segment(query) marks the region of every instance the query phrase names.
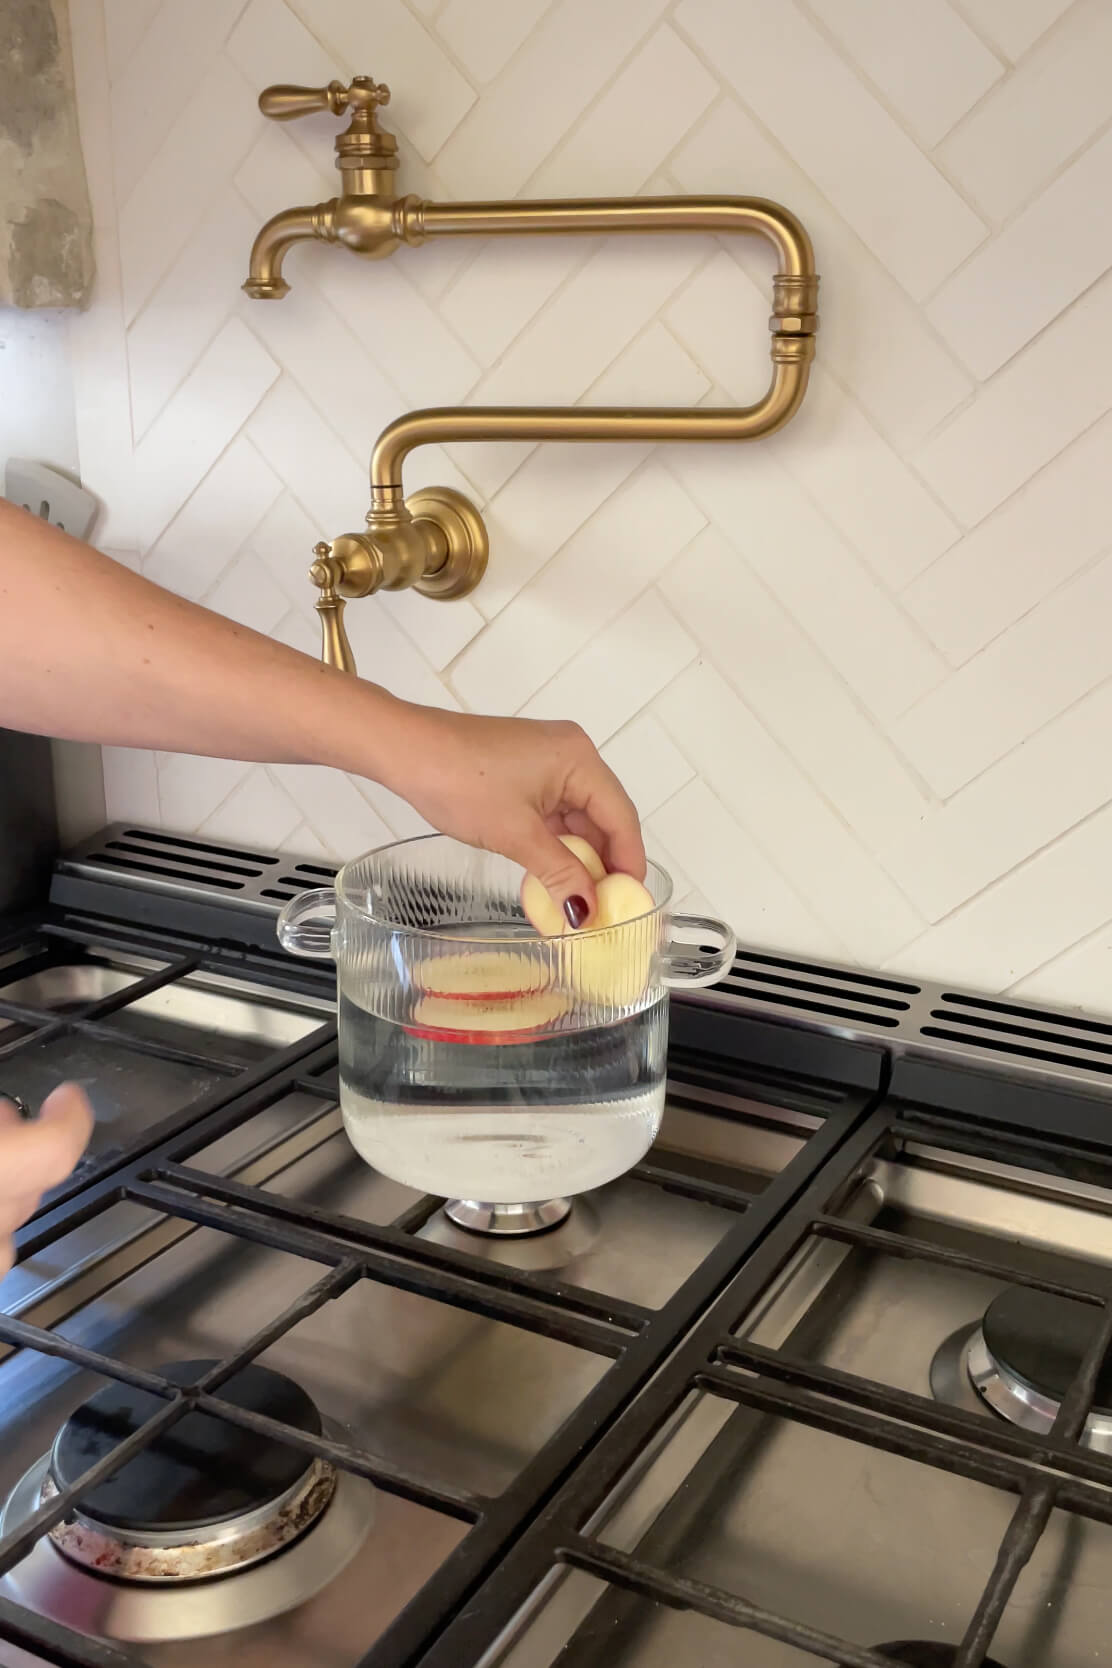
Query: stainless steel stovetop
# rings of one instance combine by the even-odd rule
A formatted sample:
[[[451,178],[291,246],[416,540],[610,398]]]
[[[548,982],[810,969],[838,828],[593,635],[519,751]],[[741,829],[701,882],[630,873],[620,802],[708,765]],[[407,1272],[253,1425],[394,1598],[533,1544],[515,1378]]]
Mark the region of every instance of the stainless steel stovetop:
[[[142,831],[110,830],[116,860],[98,871],[95,851],[63,869],[50,913],[0,943],[0,1087],[33,1102],[66,1074],[90,1082],[99,1122],[89,1163],[22,1235],[23,1258],[0,1294],[0,1664],[273,1668],[528,1668],[684,1664],[798,1668],[815,1663],[1091,1668],[1112,1636],[1112,1316],[1112,1142],[1108,1138],[1112,1027],[746,951],[723,987],[675,1011],[669,1106],[657,1148],[628,1178],[579,1201],[566,1224],[528,1239],[492,1240],[452,1227],[439,1206],[372,1173],[347,1145],[336,1110],[331,999],[326,984],[267,951],[267,904],[256,896],[237,940],[230,903],[177,879],[163,898],[156,871],[200,859]],[[232,1496],[249,1453],[280,1461],[281,1481],[214,1525],[154,1547],[109,1516],[153,1454],[172,1469],[199,1428],[219,1433]],[[311,1405],[300,1423],[244,1390],[258,1370]],[[276,893],[300,880],[275,860],[264,877]],[[213,864],[244,867],[263,858],[223,850]],[[89,1413],[124,1401],[132,1424]],[[157,877],[130,885],[128,853]]]

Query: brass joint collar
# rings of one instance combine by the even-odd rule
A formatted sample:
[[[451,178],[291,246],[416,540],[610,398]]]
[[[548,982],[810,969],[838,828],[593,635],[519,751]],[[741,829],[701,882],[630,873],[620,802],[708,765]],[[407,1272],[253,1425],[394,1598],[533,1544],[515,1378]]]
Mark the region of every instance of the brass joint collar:
[[[402,485],[395,483],[372,483],[371,492],[371,507],[366,518],[368,526],[372,525],[373,521],[382,516],[396,515],[404,509],[404,491]]]
[[[770,346],[770,356],[774,365],[783,365],[806,366],[815,358],[815,336],[808,334],[780,334],[774,331]]]
[[[773,311],[769,321],[769,328],[775,335],[790,336],[813,336],[818,328],[817,304],[819,279],[816,275],[776,274],[773,283]]]

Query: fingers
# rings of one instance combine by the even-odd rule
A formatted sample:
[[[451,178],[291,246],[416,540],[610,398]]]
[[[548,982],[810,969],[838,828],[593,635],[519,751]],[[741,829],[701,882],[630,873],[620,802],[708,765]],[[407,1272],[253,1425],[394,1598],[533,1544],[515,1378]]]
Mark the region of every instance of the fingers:
[[[608,870],[627,873],[642,881],[646,872],[646,857],[637,810],[616,777],[593,748],[591,754],[569,780],[568,791],[577,806],[604,837]],[[569,827],[575,811],[568,811]]]
[[[505,854],[536,876],[572,927],[580,927],[594,914],[597,900],[593,881],[583,865],[552,831],[538,813],[522,824],[519,830],[502,844]]]
[[[605,835],[585,812],[571,807],[557,819],[559,826],[553,828],[555,832],[573,834],[585,839],[605,861],[609,842]],[[553,827],[551,818],[548,826]]]
[[[63,1084],[54,1090],[43,1103],[39,1116],[31,1121],[22,1120],[13,1106],[0,1097],[0,1209],[10,1200],[40,1197],[42,1193],[57,1185],[69,1175],[87,1144],[92,1127],[92,1112],[84,1092],[76,1084]]]
[[[43,1193],[67,1178],[84,1150],[92,1130],[93,1116],[87,1098],[76,1084],[64,1084],[55,1089],[43,1103],[38,1119],[26,1122],[13,1104],[0,1095],[0,1280],[6,1274],[12,1263],[11,1234],[33,1214]]]

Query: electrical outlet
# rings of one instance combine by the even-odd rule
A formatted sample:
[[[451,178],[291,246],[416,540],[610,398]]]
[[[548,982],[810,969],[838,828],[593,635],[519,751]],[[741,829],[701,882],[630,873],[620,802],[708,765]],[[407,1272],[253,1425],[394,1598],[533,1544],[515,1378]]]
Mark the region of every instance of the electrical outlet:
[[[11,459],[6,466],[4,497],[80,539],[84,539],[91,530],[99,508],[97,500],[79,485],[50,467],[27,460]]]

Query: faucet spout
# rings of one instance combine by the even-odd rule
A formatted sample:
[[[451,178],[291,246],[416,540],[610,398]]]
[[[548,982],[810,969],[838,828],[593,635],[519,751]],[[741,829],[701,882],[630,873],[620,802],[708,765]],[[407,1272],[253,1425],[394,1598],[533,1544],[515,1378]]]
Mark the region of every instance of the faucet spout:
[[[337,241],[336,217],[337,199],[314,205],[290,208],[275,215],[260,229],[252,248],[249,266],[249,276],[242,288],[252,299],[280,299],[288,293],[289,287],[281,274],[285,254],[293,243],[310,239],[331,242]]]

